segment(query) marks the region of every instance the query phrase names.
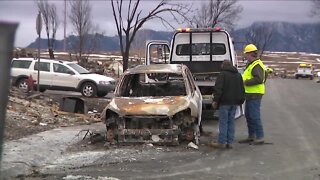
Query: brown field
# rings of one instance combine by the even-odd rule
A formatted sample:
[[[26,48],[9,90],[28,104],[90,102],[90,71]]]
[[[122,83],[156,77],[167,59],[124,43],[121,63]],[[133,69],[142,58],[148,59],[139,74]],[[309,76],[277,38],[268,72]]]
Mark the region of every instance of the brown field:
[[[262,58],[261,58],[265,65],[273,69],[275,73],[282,74],[285,70],[289,76],[294,74],[295,71],[297,67],[300,63],[309,63],[313,64],[314,69],[314,73],[319,72],[320,70],[320,54],[315,54],[299,52],[267,52],[263,54]],[[238,57],[238,61],[240,65],[243,65],[242,61],[242,57],[240,54]]]
[[[275,74],[281,74],[285,73],[289,76],[293,75],[297,67],[301,63],[309,63],[313,64],[315,74],[320,71],[320,54],[316,54],[300,52],[270,52],[266,51],[261,58],[265,65],[273,69]],[[122,63],[122,58],[120,52],[108,52],[104,53],[100,52],[102,53],[83,54],[84,57],[88,58],[89,63],[97,64],[93,67],[90,66],[86,68],[96,69],[103,68],[105,73],[110,71],[110,65],[116,61]],[[143,64],[145,60],[143,48],[138,50],[134,50],[130,53],[129,68],[138,64]],[[77,59],[75,55],[67,52],[55,52],[56,59],[66,60],[71,61],[76,61]],[[239,66],[245,66],[242,59],[242,52],[237,52],[238,56],[237,57]],[[23,53],[26,55],[33,55],[37,54],[35,49],[28,49]],[[48,58],[48,52],[42,51],[40,56],[43,57]]]

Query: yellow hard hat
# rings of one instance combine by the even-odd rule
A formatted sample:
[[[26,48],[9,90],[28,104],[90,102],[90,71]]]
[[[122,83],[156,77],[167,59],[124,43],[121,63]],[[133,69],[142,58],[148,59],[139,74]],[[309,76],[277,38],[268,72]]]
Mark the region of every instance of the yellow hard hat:
[[[248,44],[244,49],[244,53],[248,53],[250,52],[257,51],[258,50],[256,46],[253,44]]]

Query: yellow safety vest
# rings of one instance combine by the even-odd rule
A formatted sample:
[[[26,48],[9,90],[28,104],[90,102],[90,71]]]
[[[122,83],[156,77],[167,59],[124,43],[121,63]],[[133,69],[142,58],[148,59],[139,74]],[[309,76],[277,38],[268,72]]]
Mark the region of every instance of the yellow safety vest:
[[[243,81],[254,78],[253,77],[252,74],[252,70],[256,65],[260,65],[263,70],[265,70],[265,66],[264,65],[260,59],[259,59],[257,60],[256,60],[247,67],[244,72],[242,77],[243,79]],[[264,94],[265,92],[265,87],[264,82],[266,81],[264,80],[262,84],[259,84],[251,86],[244,86],[245,90],[245,94],[246,93],[252,94],[250,93]],[[265,76],[265,72],[264,75]],[[263,78],[265,79],[265,77]]]

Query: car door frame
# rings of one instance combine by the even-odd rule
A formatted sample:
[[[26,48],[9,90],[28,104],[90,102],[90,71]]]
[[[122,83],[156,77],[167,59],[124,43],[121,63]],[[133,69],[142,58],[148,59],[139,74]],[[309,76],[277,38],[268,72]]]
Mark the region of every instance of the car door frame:
[[[196,104],[197,104],[198,112],[198,123],[199,127],[201,123],[202,111],[202,95],[197,85],[196,84],[190,71],[188,68],[185,68],[184,72],[186,76],[187,80],[188,83],[190,87],[189,87],[191,95],[191,97]]]
[[[51,81],[52,81],[52,89],[63,90],[63,89],[70,90],[75,90],[77,87],[79,82],[79,78],[75,75],[77,75],[77,72],[64,64],[56,62],[53,62],[52,67],[53,77]],[[69,69],[69,70],[74,73],[72,74],[61,72],[56,72],[54,68],[54,66],[55,64],[63,66]]]
[[[170,48],[169,43],[168,41],[160,40],[154,40],[146,42],[145,59],[145,64],[148,65],[153,64],[151,60],[151,47],[154,46],[158,45],[159,46],[163,46],[167,48],[168,50],[168,54],[169,54],[167,58],[165,55],[165,60],[164,64],[169,64],[170,56]]]
[[[51,86],[51,80],[53,75],[52,72],[52,63],[47,61],[40,61],[39,67],[39,71],[38,71],[37,66],[38,61],[34,61],[34,63],[30,66],[34,66],[30,68],[32,68],[32,73],[33,79],[37,82],[39,82],[39,86],[44,87],[42,88],[47,88]],[[42,63],[48,63],[49,65],[49,71],[45,71],[41,70],[40,64]],[[38,72],[41,73],[39,75],[40,80],[38,81]]]

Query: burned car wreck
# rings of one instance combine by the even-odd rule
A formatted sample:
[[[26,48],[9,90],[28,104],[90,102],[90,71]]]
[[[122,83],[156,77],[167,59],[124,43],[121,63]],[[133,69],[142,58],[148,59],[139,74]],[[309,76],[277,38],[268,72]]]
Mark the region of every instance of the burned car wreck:
[[[182,140],[193,141],[198,144],[200,133],[199,127],[201,122],[202,106],[202,98],[200,90],[195,83],[191,74],[187,66],[179,64],[155,64],[153,65],[140,65],[134,68],[127,70],[121,77],[115,89],[115,96],[107,106],[102,113],[102,119],[106,125],[106,140],[112,143],[154,143],[178,145]]]

